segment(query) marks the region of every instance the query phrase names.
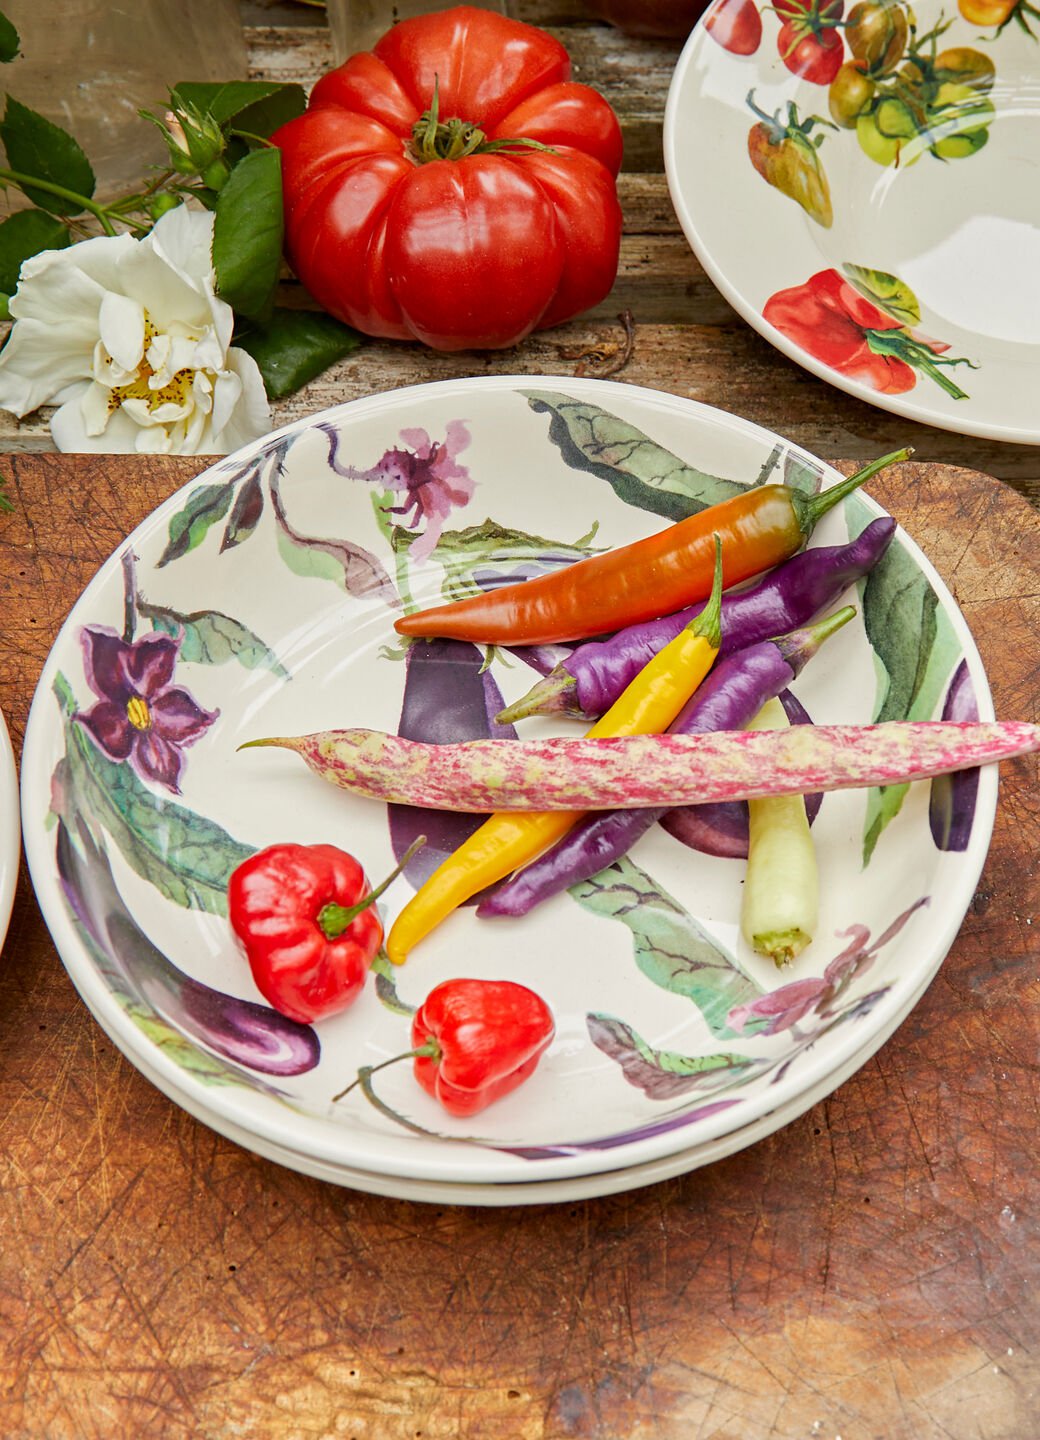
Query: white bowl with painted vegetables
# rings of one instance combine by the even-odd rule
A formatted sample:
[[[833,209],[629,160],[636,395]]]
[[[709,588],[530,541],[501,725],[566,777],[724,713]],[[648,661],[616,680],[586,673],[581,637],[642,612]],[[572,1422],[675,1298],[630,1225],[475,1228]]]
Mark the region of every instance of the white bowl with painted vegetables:
[[[670,811],[622,858],[524,915],[485,919],[470,905],[450,913],[399,968],[377,960],[352,1004],[313,1023],[280,1015],[265,1000],[227,922],[227,879],[253,852],[275,844],[330,844],[354,854],[374,881],[424,832],[429,839],[378,903],[386,932],[426,877],[482,819],[347,796],[307,772],[293,755],[238,747],[256,739],[362,726],[418,743],[576,735],[558,682],[539,713],[505,726],[494,719],[572,657],[541,640],[514,649],[402,638],[394,623],[411,611],[494,590],[644,538],[750,486],[788,485],[804,508],[841,478],[813,457],[740,420],[673,397],[606,382],[507,378],[434,384],[354,403],[298,423],[213,467],[153,514],[103,568],[72,613],[49,658],[31,718],[23,770],[25,842],[41,905],[72,978],[104,1028],[159,1086],[210,1124],[299,1165],[365,1172],[390,1193],[399,1181],[504,1187],[581,1179],[591,1195],[605,1174],[684,1154],[690,1166],[773,1111],[792,1115],[888,1034],[921,992],[958,931],[988,845],[997,792],[994,766],[970,781],[827,793],[812,819],[821,898],[813,942],[782,972],[740,936],[741,812]],[[818,727],[993,715],[981,663],[958,608],[924,557],[866,496],[853,496],[821,517],[795,567],[842,580],[818,608],[857,610],[795,677],[819,614],[790,614],[754,646],[799,630],[767,659],[789,667],[788,713]],[[541,996],[555,1031],[529,1079],[472,1118],[454,1118],[416,1083],[410,1064],[374,1068],[410,1047],[413,1014],[440,984],[458,979],[520,983]],[[153,687],[135,709],[101,661],[116,653]],[[364,1068],[381,1110],[357,1090],[332,1100]],[[131,723],[109,734],[105,720],[121,702]],[[191,737],[179,738],[175,717],[191,716]],[[856,581],[855,555],[877,563]]]

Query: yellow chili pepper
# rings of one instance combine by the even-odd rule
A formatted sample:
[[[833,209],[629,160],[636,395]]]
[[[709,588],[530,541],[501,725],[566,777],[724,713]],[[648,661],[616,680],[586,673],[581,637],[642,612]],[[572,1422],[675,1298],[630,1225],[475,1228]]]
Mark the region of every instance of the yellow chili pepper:
[[[585,813],[580,811],[538,812],[496,812],[438,867],[406,905],[391,928],[386,944],[387,957],[395,964],[402,964],[412,948],[470,896],[521,868],[562,837]],[[716,534],[714,581],[710,599],[702,612],[652,658],[587,734],[591,737],[663,733],[669,727],[712,666],[719,648],[722,581],[721,540]]]

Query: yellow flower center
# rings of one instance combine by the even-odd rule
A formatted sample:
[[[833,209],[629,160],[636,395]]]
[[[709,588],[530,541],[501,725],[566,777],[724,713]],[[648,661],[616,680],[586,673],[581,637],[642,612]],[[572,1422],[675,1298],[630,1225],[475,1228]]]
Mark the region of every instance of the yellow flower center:
[[[164,387],[151,389],[149,383],[155,372],[146,358],[150,342],[158,333],[153,321],[145,310],[144,354],[141,359],[135,379],[121,386],[111,388],[108,400],[108,409],[111,414],[127,399],[144,400],[152,413],[166,402],[182,405],[186,403],[193,386],[193,371],[189,368],[183,368],[175,373]]]
[[[132,726],[140,731],[147,731],[151,725],[151,718],[147,703],[140,696],[134,696],[127,702],[127,716]]]

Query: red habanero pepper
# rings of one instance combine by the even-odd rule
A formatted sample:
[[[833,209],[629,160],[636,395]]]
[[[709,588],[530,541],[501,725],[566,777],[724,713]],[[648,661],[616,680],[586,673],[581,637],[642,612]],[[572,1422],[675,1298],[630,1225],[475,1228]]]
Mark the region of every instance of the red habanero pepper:
[[[334,1098],[338,1101],[359,1083],[368,1099],[373,1100],[370,1082],[373,1072],[411,1057],[419,1084],[453,1116],[471,1116],[516,1088],[531,1075],[556,1033],[552,1013],[540,996],[516,982],[460,978],[445,981],[430,992],[413,1017],[411,1035],[413,1049],[376,1066],[362,1067],[355,1081]]]
[[[400,865],[375,891],[370,889],[362,867],[354,857],[331,845],[278,844],[259,851],[235,869],[228,884],[229,920],[245,951],[257,987],[277,1012],[302,1023],[319,1020],[347,1008],[361,990],[371,963],[383,940],[383,928],[373,905],[422,841],[412,846]]]
[[[706,598],[712,590],[716,533],[723,544],[723,585],[727,588],[780,563],[800,550],[821,517],[881,469],[910,455],[905,449],[880,458],[823,493],[807,496],[792,488],[777,484],[756,486],[632,544],[578,561],[553,573],[403,616],[394,622],[400,634],[423,637],[440,636],[481,643],[542,644],[580,639],[611,632],[679,610]]]

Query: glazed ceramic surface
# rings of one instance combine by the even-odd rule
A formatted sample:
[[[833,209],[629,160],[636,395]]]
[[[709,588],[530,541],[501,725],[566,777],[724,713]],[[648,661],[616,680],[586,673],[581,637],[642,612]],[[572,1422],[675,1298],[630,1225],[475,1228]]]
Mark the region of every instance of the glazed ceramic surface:
[[[749,951],[738,934],[742,862],[697,853],[658,829],[623,861],[521,920],[480,920],[469,907],[452,916],[394,973],[382,966],[349,1011],[312,1027],[281,1018],[263,1002],[226,922],[228,874],[256,848],[278,841],[333,842],[359,856],[374,879],[420,831],[448,848],[458,842],[458,817],[388,810],[326,786],[287,751],[237,749],[244,740],[360,724],[396,732],[406,713],[413,739],[501,733],[491,717],[527,690],[554,654],[484,652],[469,644],[402,645],[392,627],[402,610],[559,567],[595,550],[627,542],[764,478],[812,491],[838,478],[820,462],[740,419],[662,394],[599,381],[494,379],[433,384],[367,399],[306,419],[214,466],[150,516],[98,573],[60,632],[34,698],[23,761],[23,832],[34,885],[57,947],[84,1000],[114,1041],[167,1094],[218,1129],[311,1173],[455,1185],[539,1184],[669,1162],[682,1170],[770,1116],[793,1117],[869,1055],[914,1004],[951,944],[973,892],[992,830],[997,776],[984,772],[956,851],[945,847],[934,786],[829,794],[816,820],[823,904],[816,942],[783,974]],[[862,592],[849,596],[862,612],[821,650],[792,688],[814,721],[940,716],[954,692],[991,717],[985,673],[956,605],[914,543],[901,532]],[[556,1017],[556,1038],[530,1081],[467,1123],[446,1116],[401,1063],[373,1077],[382,1111],[358,1092],[331,1100],[357,1073],[409,1048],[409,1015],[436,983],[458,975],[519,980],[542,994]],[[840,544],[882,512],[858,496],[824,518],[811,543]],[[420,880],[413,867],[380,902],[388,924]],[[523,723],[532,736],[567,728],[543,719]]]
[[[4,717],[0,711],[0,947],[6,935],[12,909],[20,856],[20,832],[18,784],[14,757]]]
[[[1040,444],[1040,48],[1038,12],[1028,0],[960,0],[958,4],[882,5],[870,0],[780,0],[775,9],[746,0],[717,0],[692,33],[676,68],[665,116],[665,160],[673,201],[690,244],[714,281],[742,316],[785,354],[831,383],[883,408],[945,429],[1007,441]]]

